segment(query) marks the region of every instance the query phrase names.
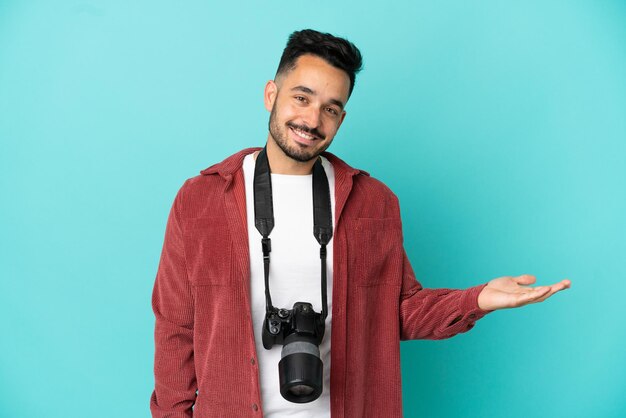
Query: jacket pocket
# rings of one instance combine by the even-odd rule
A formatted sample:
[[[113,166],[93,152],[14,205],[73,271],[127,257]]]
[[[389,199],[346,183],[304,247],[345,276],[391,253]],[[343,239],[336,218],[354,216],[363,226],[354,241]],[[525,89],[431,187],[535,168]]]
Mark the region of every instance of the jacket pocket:
[[[183,221],[184,248],[188,277],[192,285],[196,286],[207,285],[231,285],[231,271],[232,241],[226,219],[217,217],[189,219]]]
[[[348,270],[349,282],[359,286],[372,286],[384,284],[389,285],[400,285],[402,278],[403,257],[401,220],[397,218],[346,218],[346,227],[348,258]]]

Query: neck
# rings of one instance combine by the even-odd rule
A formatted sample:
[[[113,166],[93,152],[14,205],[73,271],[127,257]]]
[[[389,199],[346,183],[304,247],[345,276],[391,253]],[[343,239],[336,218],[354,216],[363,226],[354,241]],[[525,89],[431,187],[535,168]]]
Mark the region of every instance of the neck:
[[[270,136],[268,136],[267,147],[267,154],[272,173],[276,174],[299,175],[308,175],[312,173],[313,165],[315,164],[316,158],[306,162],[297,161],[286,155]]]

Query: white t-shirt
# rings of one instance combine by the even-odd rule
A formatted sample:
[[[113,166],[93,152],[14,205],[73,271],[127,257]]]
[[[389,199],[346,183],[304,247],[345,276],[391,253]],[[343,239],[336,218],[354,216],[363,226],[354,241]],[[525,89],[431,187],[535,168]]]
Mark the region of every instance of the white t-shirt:
[[[273,307],[292,309],[294,302],[307,302],[312,304],[315,311],[319,313],[322,307],[319,245],[313,233],[312,175],[293,175],[271,174],[275,225],[270,235],[271,243],[269,286]],[[331,337],[333,240],[327,246],[327,293],[329,313],[325,323],[325,333],[320,348],[324,377],[322,394],[316,401],[302,404],[293,403],[284,399],[280,393],[278,366],[281,356],[282,345],[274,345],[270,351],[263,347],[261,335],[262,326],[266,311],[263,258],[261,243],[262,236],[255,227],[253,189],[255,162],[253,154],[249,154],[244,159],[243,165],[245,182],[251,280],[251,307],[260,378],[263,411],[266,418],[311,418],[330,417],[330,341]],[[334,229],[335,197],[335,181],[334,170],[329,161],[322,157],[322,161],[329,183],[333,224]]]

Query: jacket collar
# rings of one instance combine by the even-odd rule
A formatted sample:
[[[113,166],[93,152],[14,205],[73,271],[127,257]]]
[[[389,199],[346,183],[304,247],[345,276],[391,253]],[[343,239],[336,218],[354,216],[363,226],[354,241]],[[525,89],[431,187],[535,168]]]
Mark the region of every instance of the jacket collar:
[[[246,155],[253,153],[261,149],[258,147],[244,149],[228,157],[221,162],[213,165],[199,172],[203,175],[219,174],[221,176],[225,178],[230,178],[238,170],[242,167],[243,161]],[[335,171],[336,175],[340,177],[349,176],[351,177],[360,174],[368,176],[370,175],[366,171],[354,168],[350,166],[342,160],[333,154],[328,152],[321,153],[332,165]]]

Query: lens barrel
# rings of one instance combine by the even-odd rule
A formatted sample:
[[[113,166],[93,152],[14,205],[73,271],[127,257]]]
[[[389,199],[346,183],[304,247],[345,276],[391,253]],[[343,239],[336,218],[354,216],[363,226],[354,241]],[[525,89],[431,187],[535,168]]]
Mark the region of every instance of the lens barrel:
[[[281,359],[279,363],[280,394],[287,400],[296,403],[307,403],[315,400],[321,395],[323,387],[323,364],[320,358],[320,354],[318,346],[308,341],[304,341],[294,338],[292,341],[284,345],[281,352]]]

